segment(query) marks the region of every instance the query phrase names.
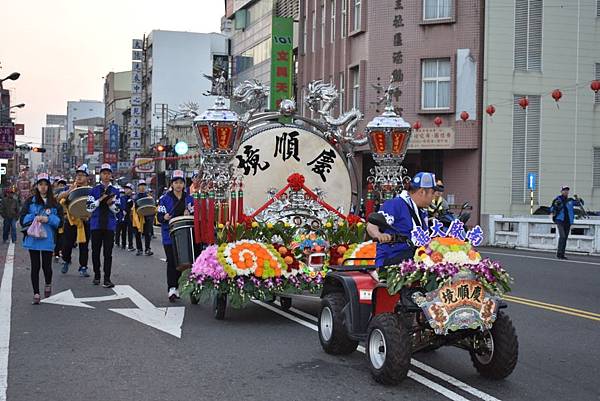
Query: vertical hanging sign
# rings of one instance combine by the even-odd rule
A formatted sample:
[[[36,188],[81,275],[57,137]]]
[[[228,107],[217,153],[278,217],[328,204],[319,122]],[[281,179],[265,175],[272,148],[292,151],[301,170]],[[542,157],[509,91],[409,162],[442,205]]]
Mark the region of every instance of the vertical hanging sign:
[[[270,109],[273,111],[278,110],[280,104],[283,99],[291,99],[293,96],[293,59],[292,55],[293,47],[293,18],[273,17],[272,29],[271,70]]]
[[[129,124],[129,141],[128,145],[130,158],[133,158],[135,154],[139,153],[141,149],[142,129],[142,101],[143,79],[143,67],[144,57],[143,50],[144,44],[142,39],[132,39],[132,71],[131,94],[131,118]]]

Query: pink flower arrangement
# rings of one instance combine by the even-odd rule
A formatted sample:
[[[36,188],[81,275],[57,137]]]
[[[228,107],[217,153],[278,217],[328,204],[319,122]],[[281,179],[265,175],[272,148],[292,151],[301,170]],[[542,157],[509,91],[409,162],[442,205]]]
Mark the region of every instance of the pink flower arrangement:
[[[218,247],[215,245],[211,245],[204,250],[193,263],[190,278],[200,282],[210,279],[214,282],[219,282],[227,278],[227,274],[217,259],[217,253]]]

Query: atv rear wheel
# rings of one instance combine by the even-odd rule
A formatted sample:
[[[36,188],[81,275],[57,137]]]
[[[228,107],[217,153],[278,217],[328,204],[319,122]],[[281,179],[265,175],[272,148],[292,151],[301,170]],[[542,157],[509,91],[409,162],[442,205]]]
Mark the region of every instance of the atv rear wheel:
[[[343,314],[342,310],[347,303],[342,293],[329,293],[321,300],[321,307],[319,315],[318,327],[319,339],[323,349],[327,353],[335,355],[343,355],[352,353],[358,348],[358,341],[353,340],[348,336],[343,320]]]
[[[491,329],[475,335],[472,340],[473,347],[470,351],[470,355],[474,366],[480,375],[487,378],[497,380],[503,379],[510,375],[515,368],[518,358],[518,340],[515,329],[509,316],[500,311]]]
[[[408,330],[399,315],[395,313],[383,313],[374,317],[369,325],[367,342],[366,346],[367,356],[370,366],[371,374],[376,381],[383,384],[395,385],[401,382],[407,376],[411,357],[411,343]]]

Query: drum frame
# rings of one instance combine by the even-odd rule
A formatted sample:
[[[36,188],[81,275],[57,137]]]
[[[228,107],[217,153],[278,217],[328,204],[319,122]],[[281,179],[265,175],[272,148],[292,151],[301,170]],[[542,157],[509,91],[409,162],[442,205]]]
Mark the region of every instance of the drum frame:
[[[176,250],[174,237],[171,236],[171,228],[170,226],[169,228],[169,235],[171,239],[173,246],[173,253],[175,260],[176,268],[177,270],[182,272],[186,270],[192,266],[194,261],[197,256],[195,255],[194,248],[194,238],[193,229],[189,230],[189,234],[192,253],[192,263],[188,264],[184,264],[178,265],[177,262],[179,262]],[[169,221],[169,227],[170,223]],[[178,216],[181,217],[183,216]],[[193,222],[193,217],[192,220]]]

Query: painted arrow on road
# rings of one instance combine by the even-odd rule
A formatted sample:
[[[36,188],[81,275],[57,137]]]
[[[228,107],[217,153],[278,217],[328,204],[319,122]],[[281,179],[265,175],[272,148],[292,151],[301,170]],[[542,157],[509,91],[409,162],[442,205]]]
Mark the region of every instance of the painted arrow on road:
[[[118,285],[113,288],[115,294],[106,296],[95,297],[77,298],[74,296],[71,290],[67,290],[42,300],[43,303],[90,308],[94,307],[86,304],[93,302],[113,301],[123,299],[130,299],[138,308],[114,308],[109,310],[172,335],[181,339],[181,327],[184,319],[185,307],[179,307],[157,308],[143,296],[129,285]]]

